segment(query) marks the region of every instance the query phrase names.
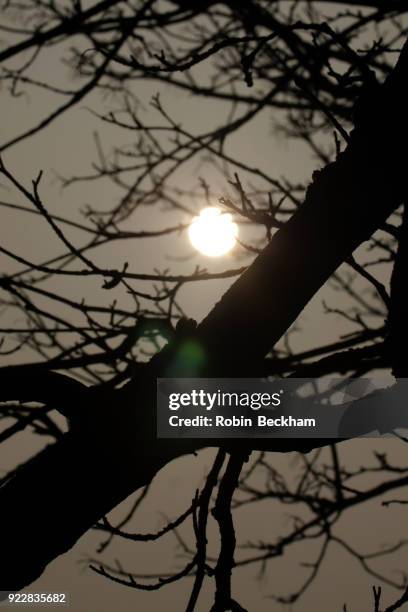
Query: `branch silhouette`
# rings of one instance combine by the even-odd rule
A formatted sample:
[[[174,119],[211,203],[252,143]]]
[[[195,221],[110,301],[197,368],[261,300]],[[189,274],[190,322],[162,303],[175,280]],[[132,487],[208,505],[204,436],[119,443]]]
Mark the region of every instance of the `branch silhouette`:
[[[198,327],[194,336],[208,357],[199,375],[250,375],[256,372],[265,355],[286,331],[313,295],[344,260],[385,221],[391,212],[403,201],[406,189],[405,160],[401,153],[407,130],[405,77],[408,67],[408,48],[406,44],[395,68],[370,103],[368,118],[355,127],[344,153],[314,176],[303,204],[246,271],[242,274]],[[80,400],[84,408],[77,426],[60,441],[46,449],[4,483],[0,490],[2,511],[1,554],[4,561],[1,579],[2,588],[19,589],[36,579],[50,561],[70,548],[82,534],[131,492],[149,483],[158,470],[174,458],[201,448],[206,442],[156,440],[154,411],[155,381],[178,361],[178,343],[173,341],[146,365],[142,378],[135,377],[121,390],[87,389]],[[64,402],[78,402],[77,384],[73,384],[73,396],[69,397],[69,386],[55,374],[44,374],[52,377],[52,385],[44,387],[35,376],[31,378],[29,366],[22,378],[25,397],[32,400],[43,399],[44,388],[52,395],[64,396]],[[309,450],[325,441],[270,441],[267,446],[274,451]],[[16,388],[9,395],[10,399],[19,399],[20,389]],[[13,374],[13,367],[2,372],[2,380]],[[250,451],[250,443],[239,443],[240,450]],[[135,471],[124,471],[123,465],[139,466]],[[26,499],[30,499],[30,515],[26,514]],[[246,354],[239,350],[245,338]]]
[[[361,432],[398,425],[406,366],[407,324],[406,319],[407,215],[400,205],[406,202],[405,142],[408,130],[406,80],[408,57],[405,21],[407,2],[332,0],[328,16],[317,3],[183,1],[101,1],[86,9],[76,0],[62,9],[57,3],[6,1],[0,31],[11,42],[0,50],[0,82],[15,99],[25,93],[49,96],[51,111],[0,142],[0,152],[21,148],[57,123],[92,94],[109,101],[108,111],[90,111],[91,120],[132,140],[107,152],[99,135],[94,136],[97,158],[90,171],[59,178],[64,190],[103,183],[115,189],[107,207],[84,205],[80,221],[55,213],[40,174],[29,186],[5,157],[0,163],[0,179],[20,201],[0,201],[0,210],[44,225],[58,244],[57,252],[35,261],[4,235],[0,252],[13,265],[12,273],[0,277],[0,310],[25,322],[0,328],[0,357],[14,365],[0,368],[0,443],[30,432],[52,443],[0,480],[1,554],[0,590],[20,589],[36,579],[53,559],[67,551],[93,525],[105,535],[99,554],[116,538],[138,542],[157,541],[172,532],[187,559],[179,572],[142,576],[92,558],[93,570],[129,588],[153,591],[187,577],[194,578],[186,612],[195,610],[207,576],[215,581],[214,612],[244,609],[234,596],[230,581],[235,566],[257,565],[264,573],[270,561],[298,543],[317,542],[319,554],[305,565],[306,577],[287,595],[272,594],[279,603],[293,603],[311,586],[332,547],[340,548],[374,579],[403,590],[406,584],[377,570],[375,561],[406,546],[404,539],[383,549],[363,551],[334,530],[340,516],[348,510],[407,486],[408,471],[376,449],[373,464],[355,469],[347,466],[347,449],[325,439],[223,440],[157,440],[155,409],[156,381],[159,376],[249,377],[254,376],[323,377],[337,372],[357,378],[378,369],[391,371],[398,382],[384,394],[388,413],[372,408],[370,398],[339,407],[345,439],[358,426]],[[113,246],[126,250],[138,240],[182,237],[199,205],[215,203],[212,188],[195,170],[198,162],[220,173],[230,192],[217,200],[243,228],[257,229],[257,237],[240,240],[233,257],[239,262],[224,269],[146,270],[137,259],[112,263]],[[155,474],[175,459],[210,446],[215,447],[213,464],[188,509],[155,532],[133,533],[124,529],[143,503]],[[313,175],[309,186],[276,176],[273,157],[251,164],[235,145],[234,136],[270,112],[277,132],[306,146],[321,166]],[[323,302],[324,311],[352,327],[353,333],[300,352],[292,349],[292,337],[303,309],[326,282],[341,295],[334,305]],[[233,521],[235,509],[273,499],[297,509],[286,531],[240,548]],[[146,83],[218,105],[211,127],[191,127],[158,94],[152,98],[146,122],[138,90]],[[212,279],[237,279],[198,326],[182,309],[180,295],[188,282],[200,288]],[[52,54],[73,71],[79,86],[58,86],[49,73],[38,79],[38,58]],[[69,285],[96,284],[109,302],[75,298]],[[275,453],[296,452],[295,485],[279,469]],[[136,500],[116,527],[106,514],[135,491]],[[164,213],[156,228],[137,225],[145,207]],[[221,539],[219,554],[211,557],[207,540],[212,519]],[[376,273],[383,266],[393,271],[390,292]],[[195,345],[201,362],[185,359],[185,346]],[[376,484],[361,488],[354,479],[376,477]],[[374,588],[374,609],[381,609],[381,589]],[[181,534],[191,519],[192,545]],[[406,601],[406,592],[387,609],[399,609]],[[167,226],[161,222],[167,212],[178,215]],[[383,507],[406,503],[403,499],[390,499]],[[187,187],[186,175],[199,187]]]

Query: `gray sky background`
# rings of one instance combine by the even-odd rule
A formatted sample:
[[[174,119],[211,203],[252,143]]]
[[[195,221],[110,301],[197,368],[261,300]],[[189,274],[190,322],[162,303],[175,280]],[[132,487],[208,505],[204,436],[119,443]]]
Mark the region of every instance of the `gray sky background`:
[[[3,156],[8,167],[27,185],[43,169],[42,193],[44,202],[50,211],[78,219],[78,210],[88,203],[109,207],[119,195],[110,184],[83,183],[65,191],[61,190],[56,174],[67,176],[88,173],[95,155],[93,132],[100,130],[101,139],[107,148],[132,137],[101,124],[87,109],[115,107],[115,103],[91,95],[80,105],[35,137],[14,147]],[[65,591],[70,594],[71,609],[77,612],[97,612],[143,610],[179,612],[188,597],[189,580],[151,593],[130,590],[102,579],[79,562],[95,555],[95,549],[102,536],[92,532],[82,538],[70,553],[56,560],[29,590],[34,591]],[[317,581],[298,603],[292,607],[293,612],[340,611],[346,602],[349,612],[371,611],[373,578],[368,576],[340,550],[333,549]],[[183,458],[166,467],[156,478],[151,493],[127,530],[142,532],[156,529],[188,507],[214,452],[207,450],[197,458]],[[233,138],[230,145],[250,164],[272,172],[277,178],[283,175],[301,179],[309,177],[317,165],[300,142],[288,142],[272,133],[270,113],[265,113]],[[111,245],[100,256],[111,268],[128,260],[131,268],[141,272],[170,266],[180,272],[190,271],[198,262],[214,271],[238,265],[233,254],[212,262],[192,252],[186,234],[163,239],[122,242],[119,247]],[[265,576],[258,580],[256,566],[237,571],[234,578],[237,599],[252,612],[276,611],[282,608],[268,597],[272,594],[283,594],[305,574],[300,563],[312,560],[317,551],[309,544],[271,562]],[[384,508],[378,500],[345,514],[338,529],[350,531],[354,544],[371,551],[379,543],[388,544],[400,538],[404,515],[399,507]],[[1,209],[1,242],[7,247],[39,262],[64,250],[44,222],[34,217]],[[181,566],[183,560],[174,537],[170,535],[161,544],[113,544],[101,558],[106,561],[118,558],[126,568],[142,573],[169,571]],[[159,85],[138,83],[138,94],[146,109],[146,116],[154,118],[154,112],[148,105],[151,95],[160,91],[163,103],[188,126],[195,130],[223,120],[221,107]],[[4,88],[0,92],[1,116],[1,143],[45,116],[57,98],[35,89],[17,99],[11,99]],[[343,322],[336,316],[322,317],[320,304],[323,294],[328,301],[339,299],[329,288],[324,288],[301,316],[302,331],[293,336],[294,346],[299,349],[330,342],[346,329]],[[239,510],[236,516],[237,532],[241,544],[284,529],[289,518],[272,502],[251,511]],[[189,316],[201,319],[225,290],[229,280],[192,284],[183,290],[183,303]],[[373,450],[389,450],[392,456],[403,457],[405,447],[398,441],[365,440],[342,444],[339,452],[351,464],[362,465]],[[94,302],[109,304],[114,296],[100,287],[100,281],[54,280],[53,288],[74,297],[91,296]],[[0,468],[6,470],[34,451],[42,442],[22,434],[1,449]],[[223,195],[229,187],[208,169],[201,169],[195,161],[177,177],[183,185],[196,184],[198,175],[204,176],[216,194]],[[169,224],[175,215],[144,208],[131,219],[130,229],[150,229]],[[36,68],[38,75],[62,84],[70,76],[61,69],[58,56],[45,52]],[[0,199],[13,202],[24,202],[1,181]],[[276,463],[289,471],[295,469],[293,456],[276,456]],[[406,553],[393,556],[389,571],[406,566]],[[211,601],[211,590],[207,589],[198,610],[204,612]],[[1,256],[1,272],[17,269],[14,263]],[[181,257],[192,254],[188,261],[169,261],[168,256]],[[385,586],[384,601],[397,593]],[[124,505],[113,513],[112,517],[122,516],[126,510]],[[27,499],[27,516],[29,520],[30,503]],[[15,319],[11,321],[16,326],[22,322]],[[11,363],[8,357],[2,363]]]

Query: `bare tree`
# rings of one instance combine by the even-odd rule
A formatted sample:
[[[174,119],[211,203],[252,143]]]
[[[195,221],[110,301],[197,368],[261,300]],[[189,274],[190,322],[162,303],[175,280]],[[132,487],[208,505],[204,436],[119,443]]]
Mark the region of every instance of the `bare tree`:
[[[294,602],[316,578],[329,546],[340,545],[377,580],[405,589],[405,581],[395,582],[371,568],[371,560],[402,548],[404,540],[387,549],[363,554],[335,533],[336,521],[348,509],[407,485],[408,471],[377,452],[374,463],[354,471],[341,463],[338,446],[327,440],[213,441],[217,450],[211,470],[188,510],[156,534],[132,534],[123,529],[140,505],[155,474],[170,461],[208,446],[208,440],[157,440],[154,407],[156,378],[166,373],[205,376],[323,376],[337,372],[354,378],[379,369],[391,370],[396,380],[405,377],[407,220],[400,210],[405,201],[406,181],[404,148],[407,134],[405,73],[408,67],[404,2],[330,2],[325,10],[316,2],[266,2],[102,1],[87,7],[76,1],[62,7],[54,2],[9,0],[2,11],[10,20],[0,27],[8,42],[1,51],[1,79],[11,95],[44,90],[56,104],[41,120],[0,145],[2,179],[26,204],[2,201],[1,207],[40,217],[60,241],[63,251],[45,261],[32,261],[2,245],[0,252],[19,265],[17,272],[0,277],[5,318],[3,356],[20,363],[1,368],[1,442],[28,428],[54,442],[6,476],[1,483],[1,587],[19,589],[35,579],[50,561],[70,548],[93,525],[107,534],[101,550],[115,537],[138,541],[156,540],[192,518],[194,543],[181,541],[189,560],[180,572],[146,582],[129,571],[93,560],[92,567],[102,575],[132,588],[156,589],[193,574],[193,585],[186,609],[194,611],[205,578],[215,579],[214,611],[243,610],[230,589],[234,565],[260,564],[265,571],[270,560],[300,542],[320,540],[320,552],[304,585],[279,601]],[[90,95],[109,95],[118,110],[93,111],[96,117],[130,142],[106,152],[98,138],[92,173],[62,178],[64,189],[76,184],[108,181],[114,185],[119,197],[109,210],[87,207],[80,221],[51,213],[42,193],[41,172],[30,184],[5,160],[9,150],[37,136]],[[212,185],[198,177],[195,188],[181,189],[176,178],[198,158],[224,176],[226,188],[220,203],[244,225],[258,230],[248,243],[241,242],[238,266],[214,273],[203,269],[141,272],[126,262],[118,268],[109,265],[103,249],[135,240],[152,240],[183,233],[199,199],[212,197]],[[319,163],[309,185],[278,177],[246,162],[230,145],[231,138],[261,114],[270,113],[280,134],[306,144]],[[325,305],[327,314],[338,313],[351,327],[350,335],[300,353],[291,349],[289,330],[307,303],[327,281],[340,292],[347,306]],[[245,556],[237,557],[233,509],[272,499],[301,508],[290,532],[274,542],[251,544]],[[172,115],[163,98],[153,96],[148,123],[140,107],[139,83],[161,83],[220,104],[224,119],[209,129],[192,133]],[[198,326],[188,320],[178,295],[186,284],[236,277],[235,282]],[[107,292],[109,304],[77,300],[53,288],[57,279],[97,280]],[[75,88],[36,78],[34,69],[42,54],[54,53],[75,72]],[[129,231],[129,222],[139,210],[164,207],[178,220],[172,225]],[[295,486],[274,465],[274,453],[299,452]],[[132,492],[142,489],[126,519],[116,527],[104,516]],[[220,531],[220,550],[217,559],[209,558],[206,542],[211,509]],[[181,356],[187,341],[195,344],[203,358],[185,362]],[[26,325],[18,329],[8,324],[10,312],[23,314]],[[368,476],[376,479],[369,489],[354,484]],[[407,601],[407,593],[386,609],[395,610]],[[374,589],[374,608],[380,610],[381,591]],[[66,433],[55,413],[65,415],[69,429]],[[25,517],[26,498],[32,499],[30,515]],[[123,471],[123,465],[137,465],[136,471]],[[390,292],[384,280],[392,276]]]

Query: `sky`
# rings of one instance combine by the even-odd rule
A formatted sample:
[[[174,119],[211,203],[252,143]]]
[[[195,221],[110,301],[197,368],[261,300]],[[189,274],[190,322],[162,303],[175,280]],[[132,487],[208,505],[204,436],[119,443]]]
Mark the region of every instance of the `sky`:
[[[95,130],[108,148],[125,137],[96,119],[89,109],[108,109],[116,103],[93,95],[36,136],[8,150],[4,156],[5,163],[26,185],[43,169],[42,195],[49,211],[78,219],[80,209],[95,202],[102,208],[117,200],[118,194],[110,184],[81,183],[63,190],[58,177],[87,174],[95,157]],[[91,531],[83,537],[71,551],[51,564],[41,578],[29,587],[32,592],[57,591],[69,592],[70,608],[76,612],[145,610],[177,612],[182,609],[188,594],[189,580],[154,592],[134,591],[114,584],[93,573],[87,566],[86,560],[94,557],[102,534]],[[148,497],[128,529],[141,532],[157,529],[186,508],[210,464],[214,451],[206,450],[196,458],[182,458],[164,468],[156,478]],[[320,577],[300,601],[293,605],[291,612],[340,611],[346,602],[349,612],[371,610],[373,577],[368,577],[340,550],[332,550]],[[272,131],[271,117],[264,114],[235,136],[230,145],[251,165],[273,171],[275,177],[289,176],[300,180],[307,179],[318,165],[302,143],[288,141]],[[193,252],[185,233],[163,239],[125,242],[105,250],[100,257],[112,267],[127,261],[140,272],[167,267],[184,272],[199,263],[215,271],[237,266],[234,253],[212,262]],[[267,574],[259,579],[257,567],[238,570],[234,578],[237,599],[251,611],[264,612],[282,609],[270,596],[294,584],[302,575],[301,559],[310,561],[312,548],[306,547],[270,563]],[[43,221],[1,209],[1,244],[39,262],[63,249]],[[343,519],[339,528],[350,532],[354,541],[369,550],[377,543],[390,543],[399,537],[403,514],[400,508],[383,508],[377,499],[369,506],[350,511]],[[167,107],[188,126],[197,129],[221,120],[219,106],[157,84],[141,82],[138,94],[145,108],[145,116],[154,121],[154,109],[148,106],[152,95],[159,92]],[[161,544],[113,544],[102,557],[106,561],[119,558],[124,565],[140,573],[171,570],[180,566],[183,560],[174,537],[169,535]],[[12,100],[4,87],[0,92],[2,113],[1,142],[5,141],[46,115],[56,98],[37,89]],[[315,297],[301,316],[301,331],[293,335],[294,348],[301,349],[330,342],[346,329],[342,320],[336,316],[322,317],[321,301],[339,299],[327,286]],[[250,512],[238,510],[236,521],[241,544],[286,527],[288,518],[272,503]],[[188,285],[182,292],[182,303],[188,315],[200,321],[220,297],[231,281],[212,281]],[[397,459],[403,456],[403,444],[397,441],[362,440],[343,444],[339,450],[349,464],[362,464],[372,451],[388,449]],[[35,451],[43,443],[22,433],[0,450],[0,469],[5,471]],[[81,283],[53,279],[53,288],[79,299],[85,295],[100,303],[109,303],[113,296],[91,280]],[[217,198],[231,190],[210,168],[200,168],[195,161],[176,178],[183,186],[195,183],[203,171]],[[45,52],[36,66],[37,74],[59,83],[69,79],[69,70],[61,70],[58,56]],[[145,208],[131,220],[131,229],[150,229],[166,222],[172,215]],[[0,200],[23,203],[21,198],[0,180]],[[276,462],[289,473],[293,468],[294,457],[276,456]],[[212,593],[207,587],[197,612],[208,610]],[[14,271],[15,264],[0,255],[2,273]],[[401,552],[400,559],[392,558],[394,567],[403,567],[407,558]],[[112,520],[125,514],[126,503],[112,513]],[[392,588],[384,588],[385,598],[397,594]],[[4,365],[18,358],[3,358]],[[29,503],[27,499],[27,516],[29,521]],[[178,222],[186,221],[181,214]]]

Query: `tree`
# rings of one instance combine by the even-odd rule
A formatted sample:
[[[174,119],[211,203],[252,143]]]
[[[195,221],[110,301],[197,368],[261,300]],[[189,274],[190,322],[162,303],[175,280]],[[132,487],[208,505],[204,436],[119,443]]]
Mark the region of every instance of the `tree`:
[[[65,252],[39,264],[1,245],[0,251],[19,264],[19,270],[0,279],[4,306],[24,313],[28,325],[25,329],[3,328],[5,336],[21,339],[5,352],[35,350],[38,360],[2,368],[2,413],[8,425],[1,434],[2,442],[28,426],[56,441],[5,478],[2,485],[2,558],[8,560],[2,574],[2,587],[19,589],[36,578],[48,562],[71,547],[77,539],[133,491],[148,486],[155,474],[172,459],[202,449],[206,441],[167,441],[155,439],[154,399],[156,378],[179,363],[179,350],[188,337],[198,343],[207,358],[198,373],[203,376],[322,376],[336,372],[359,376],[377,369],[391,369],[397,379],[405,377],[405,295],[406,223],[400,209],[405,197],[406,94],[404,84],[408,48],[403,47],[396,67],[392,67],[405,39],[403,2],[331,2],[329,15],[312,2],[206,2],[100,2],[85,9],[78,1],[65,7],[28,1],[23,7],[8,1],[5,11],[18,21],[1,29],[14,39],[0,53],[3,64],[1,77],[15,96],[26,87],[65,99],[37,123],[0,146],[3,155],[56,122],[91,93],[111,94],[119,110],[95,113],[101,122],[131,135],[132,145],[117,146],[108,154],[98,144],[98,161],[92,174],[64,179],[64,187],[91,181],[112,181],[118,191],[118,201],[109,211],[88,207],[81,223],[50,212],[41,192],[41,173],[29,188],[3,158],[0,169],[4,179],[28,204],[2,202],[2,206],[41,216],[63,245]],[[308,538],[315,525],[324,545],[305,585],[290,597],[294,601],[315,577],[330,543],[337,539],[330,526],[345,509],[407,484],[407,468],[398,468],[380,454],[375,467],[362,468],[362,473],[375,472],[383,479],[367,492],[348,488],[349,480],[362,474],[340,466],[337,447],[326,440],[216,442],[217,455],[205,484],[184,514],[160,533],[166,533],[191,516],[195,527],[195,547],[184,570],[147,588],[158,588],[185,576],[196,575],[187,610],[194,610],[205,576],[214,576],[216,588],[213,610],[242,609],[231,593],[230,577],[234,565],[235,539],[232,511],[237,488],[251,504],[272,496],[288,503],[306,504],[314,516],[272,546],[264,544],[245,563],[266,562],[291,544]],[[96,250],[126,241],[179,234],[186,226],[180,223],[154,230],[129,231],[128,224],[140,207],[166,204],[173,214],[193,212],[185,203],[198,195],[177,185],[175,178],[198,155],[223,173],[235,196],[225,196],[220,203],[247,224],[264,230],[262,240],[242,245],[243,266],[214,273],[199,268],[185,275],[173,270],[143,274],[127,264],[111,268]],[[305,142],[323,167],[315,172],[309,186],[278,179],[231,153],[230,138],[262,112],[274,112],[284,136]],[[302,352],[276,346],[320,287],[330,278],[349,300],[339,312],[359,330],[347,338]],[[133,82],[162,82],[229,107],[228,118],[209,130],[192,134],[171,115],[164,99],[153,97],[154,119],[145,122]],[[184,314],[178,297],[185,284],[237,276],[236,280],[197,328],[188,327],[187,337],[175,324]],[[109,306],[72,299],[53,290],[56,278],[98,279],[106,290],[120,299]],[[34,68],[40,54],[60,53],[82,83],[76,90],[36,79]],[[317,454],[305,457],[296,493],[279,476],[265,453],[313,451]],[[221,532],[220,554],[212,565],[207,559],[206,533],[212,495],[218,489],[213,513]],[[133,588],[144,587],[127,571],[97,565],[98,572]],[[130,536],[104,519],[97,527],[113,536],[144,540],[160,536]],[[393,271],[391,294],[370,267],[385,264]],[[362,263],[352,254],[364,241],[375,259]],[[254,488],[250,478],[267,471],[268,488]],[[53,409],[66,416],[70,428],[67,434],[58,426]],[[326,446],[330,464],[313,468],[322,447]],[[212,185],[202,178],[197,184],[206,198],[211,198]],[[34,498],[29,521],[24,517],[26,497]],[[362,281],[374,290],[368,300],[359,288]],[[342,543],[367,568],[368,559]],[[138,464],[136,473],[123,473],[122,465]],[[157,354],[146,359],[146,342],[150,342]],[[345,261],[356,277],[338,269]],[[21,554],[15,556],[17,532]],[[392,608],[406,602],[406,594]]]

